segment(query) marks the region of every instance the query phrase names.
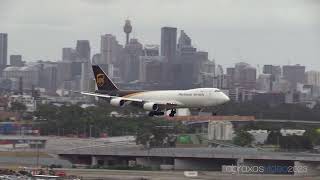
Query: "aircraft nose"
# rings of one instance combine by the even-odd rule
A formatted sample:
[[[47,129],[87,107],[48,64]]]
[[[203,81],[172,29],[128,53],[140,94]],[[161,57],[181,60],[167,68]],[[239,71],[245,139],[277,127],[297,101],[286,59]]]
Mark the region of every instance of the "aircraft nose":
[[[226,103],[230,101],[230,99],[227,95],[223,94],[223,103]]]
[[[230,100],[230,99],[226,94],[225,96],[225,102],[229,102]]]

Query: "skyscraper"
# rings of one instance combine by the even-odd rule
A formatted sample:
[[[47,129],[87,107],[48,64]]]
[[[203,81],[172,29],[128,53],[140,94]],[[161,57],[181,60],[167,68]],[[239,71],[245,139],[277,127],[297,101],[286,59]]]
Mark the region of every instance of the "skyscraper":
[[[161,30],[161,56],[166,56],[170,64],[170,62],[174,62],[176,59],[176,54],[177,36],[177,28],[171,27],[162,27]]]
[[[101,60],[100,64],[111,64],[116,63],[116,62],[121,51],[123,47],[119,44],[114,35],[110,34],[106,34],[101,36],[101,51],[100,49],[101,55]]]
[[[10,55],[10,65],[13,66],[20,67],[24,66],[25,61],[24,63],[22,60],[22,56],[20,55]]]
[[[7,52],[8,46],[7,48],[8,44],[7,35],[6,33],[0,33],[0,77],[2,73],[2,69],[4,69],[6,67],[7,63]]]
[[[193,61],[194,61],[199,58],[195,57],[195,52],[196,54],[197,49],[192,46],[192,41],[190,37],[183,31],[185,30],[181,30],[180,35],[177,46],[178,52],[178,56],[180,56],[180,59],[185,59],[187,58],[192,60]]]
[[[147,44],[143,46],[145,47],[144,48],[143,52],[144,51],[143,55],[146,56],[159,56],[159,45],[151,44]]]
[[[290,84],[290,89],[294,90],[295,89],[297,88],[297,84],[299,83],[303,83],[305,78],[305,66],[302,66],[298,64],[296,65],[287,65],[283,66],[283,78],[289,82]]]
[[[75,49],[71,48],[63,48],[62,51],[62,61],[70,61],[68,62],[72,61],[71,62],[76,60],[77,56],[77,51]]]
[[[305,74],[305,76],[306,84],[320,87],[320,72],[318,71],[307,71]]]
[[[178,42],[178,48],[186,47],[191,46],[191,38],[183,31],[185,30],[181,30],[180,35]]]
[[[246,63],[242,62],[238,63],[236,63],[235,66],[234,79],[235,85],[242,87],[245,89],[249,90],[251,89],[255,89],[256,85],[256,68],[253,67]]]
[[[90,53],[90,44],[88,40],[78,40],[77,42],[76,49],[78,57],[79,60],[84,61],[90,61],[91,58]]]
[[[272,81],[279,80],[279,79],[281,76],[281,68],[280,66],[268,65],[264,65],[263,68],[263,73],[266,74],[270,74],[272,75],[271,79],[272,77]]]
[[[141,43],[136,39],[130,39],[130,43],[125,46],[125,54],[123,68],[122,70],[124,74],[122,75],[124,80],[128,82],[139,79],[140,62],[140,58],[139,57],[143,55],[143,47]]]

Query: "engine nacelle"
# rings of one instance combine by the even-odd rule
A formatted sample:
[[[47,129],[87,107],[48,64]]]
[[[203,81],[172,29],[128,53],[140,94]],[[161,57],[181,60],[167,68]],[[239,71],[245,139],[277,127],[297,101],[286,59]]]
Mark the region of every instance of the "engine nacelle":
[[[120,98],[114,98],[110,100],[110,104],[113,106],[121,107],[124,106],[125,102],[126,101]]]
[[[143,104],[143,109],[150,111],[155,111],[159,110],[159,105],[151,102],[148,102]]]

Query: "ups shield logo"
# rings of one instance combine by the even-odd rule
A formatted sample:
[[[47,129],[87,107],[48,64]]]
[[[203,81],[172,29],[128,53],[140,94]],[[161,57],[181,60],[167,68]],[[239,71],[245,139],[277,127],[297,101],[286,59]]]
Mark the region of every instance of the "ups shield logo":
[[[104,74],[97,74],[96,78],[97,80],[97,84],[100,88],[101,87],[105,84],[105,78]]]

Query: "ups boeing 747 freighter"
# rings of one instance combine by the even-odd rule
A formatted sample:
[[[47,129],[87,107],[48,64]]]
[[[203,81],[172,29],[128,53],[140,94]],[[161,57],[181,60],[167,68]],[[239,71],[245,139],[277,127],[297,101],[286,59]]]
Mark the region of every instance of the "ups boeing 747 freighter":
[[[204,108],[217,106],[225,103],[229,101],[229,97],[217,88],[200,88],[185,90],[166,90],[144,91],[120,90],[112,81],[101,68],[97,64],[92,66],[94,75],[98,89],[98,91],[94,92],[81,92],[81,94],[103,98],[109,101],[111,105],[119,107],[124,107],[128,105],[131,105],[143,108],[145,110],[149,111],[149,116],[160,115],[164,115],[167,110],[171,110],[169,116],[174,117],[177,108],[197,108],[202,109]]]

